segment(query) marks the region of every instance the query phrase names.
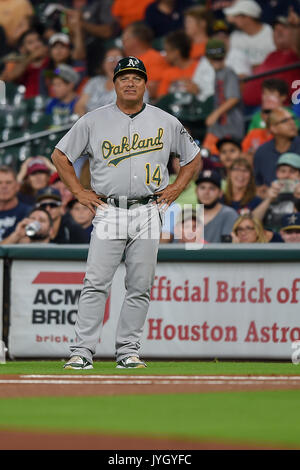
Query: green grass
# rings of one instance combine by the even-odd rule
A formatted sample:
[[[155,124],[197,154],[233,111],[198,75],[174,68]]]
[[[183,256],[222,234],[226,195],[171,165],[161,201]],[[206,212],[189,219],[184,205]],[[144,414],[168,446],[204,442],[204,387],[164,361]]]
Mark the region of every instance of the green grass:
[[[38,430],[67,432],[102,433],[111,434],[116,433],[137,436],[168,437],[188,439],[260,444],[269,444],[282,448],[287,447],[300,448],[300,409],[299,405],[300,391],[281,391],[218,393],[159,395],[72,397],[12,399],[0,399],[0,429]]]
[[[129,370],[120,370],[115,368],[115,362],[107,361],[94,361],[94,370],[79,371],[63,370],[63,361],[10,361],[3,365],[0,364],[0,374],[75,374],[127,374],[148,375],[156,374],[167,375],[244,375],[252,374],[255,375],[270,375],[274,374],[293,375],[300,375],[300,365],[295,365],[291,363],[269,362],[245,362],[209,361],[205,362],[197,361],[164,361],[148,361],[148,367],[145,369]]]
[[[224,392],[191,394],[103,396],[81,397],[51,397],[51,388],[49,388],[49,397],[0,399],[0,429],[12,429],[61,432],[99,433],[181,438],[241,443],[270,444],[276,446],[300,448],[300,391]],[[269,362],[185,361],[149,361],[147,369],[127,370],[117,370],[113,361],[95,361],[93,370],[81,371],[64,371],[62,361],[38,361],[9,361],[0,367],[0,374],[50,374],[75,374],[88,375],[92,374],[173,375],[252,375],[300,375],[300,368],[290,363]]]

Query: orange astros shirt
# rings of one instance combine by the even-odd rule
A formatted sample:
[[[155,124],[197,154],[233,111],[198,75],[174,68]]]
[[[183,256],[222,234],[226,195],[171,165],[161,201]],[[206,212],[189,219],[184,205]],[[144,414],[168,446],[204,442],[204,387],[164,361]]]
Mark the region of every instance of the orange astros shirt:
[[[187,68],[183,69],[178,67],[174,67],[170,66],[162,73],[162,78],[158,90],[157,97],[161,97],[169,93],[170,86],[174,82],[185,79],[191,79],[193,76],[196,68],[198,64],[198,61],[193,61]]]
[[[117,18],[120,23],[122,30],[128,25],[134,22],[143,20],[145,15],[145,11],[148,5],[154,1],[152,0],[114,0],[112,7],[112,12],[113,16]]]
[[[192,46],[191,50],[190,57],[195,60],[199,60],[201,57],[205,55],[206,47],[206,42],[201,42],[203,43],[193,43]]]
[[[251,129],[245,137],[242,142],[242,148],[243,152],[255,152],[259,146],[260,146],[266,142],[272,140],[274,136],[270,133],[268,129]]]
[[[146,52],[139,57],[144,64],[147,72],[148,80],[151,81],[157,81],[161,80],[162,72],[169,67],[169,66],[165,58],[156,50],[150,47]]]

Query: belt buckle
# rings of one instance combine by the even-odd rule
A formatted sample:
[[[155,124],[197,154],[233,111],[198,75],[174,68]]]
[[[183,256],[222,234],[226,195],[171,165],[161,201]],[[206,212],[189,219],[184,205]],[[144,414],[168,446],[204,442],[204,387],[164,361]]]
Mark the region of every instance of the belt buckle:
[[[131,206],[138,204],[139,204],[139,200],[131,200],[127,201],[127,206],[128,210]]]

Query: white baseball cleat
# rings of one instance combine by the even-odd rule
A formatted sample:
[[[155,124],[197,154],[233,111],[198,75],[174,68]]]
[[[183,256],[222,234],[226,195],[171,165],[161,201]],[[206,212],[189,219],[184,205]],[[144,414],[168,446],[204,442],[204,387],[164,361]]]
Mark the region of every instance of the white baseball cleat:
[[[141,361],[138,357],[134,356],[130,357],[128,357],[118,362],[116,368],[120,368],[121,369],[126,368],[124,369],[139,368],[146,368],[147,366],[145,362]]]
[[[66,369],[73,369],[77,370],[86,369],[93,369],[93,365],[85,358],[81,356],[72,356],[67,363],[63,366],[65,370]]]

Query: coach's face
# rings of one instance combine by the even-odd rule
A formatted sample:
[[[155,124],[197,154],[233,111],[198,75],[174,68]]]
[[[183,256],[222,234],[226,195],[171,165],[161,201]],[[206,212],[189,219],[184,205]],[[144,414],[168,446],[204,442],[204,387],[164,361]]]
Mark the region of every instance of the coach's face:
[[[146,83],[144,78],[140,74],[131,72],[129,73],[120,74],[115,81],[115,88],[118,99],[124,102],[142,102],[146,87]]]

